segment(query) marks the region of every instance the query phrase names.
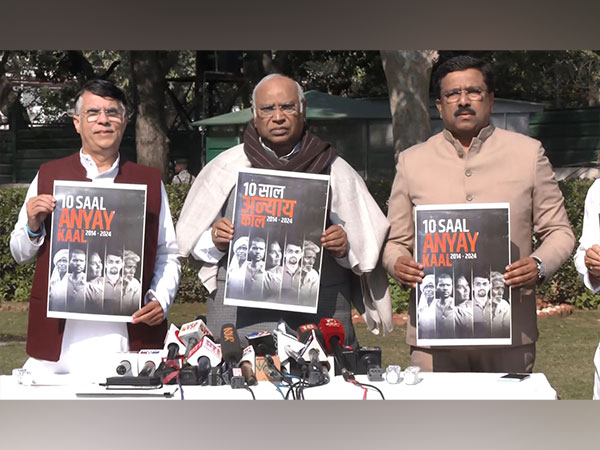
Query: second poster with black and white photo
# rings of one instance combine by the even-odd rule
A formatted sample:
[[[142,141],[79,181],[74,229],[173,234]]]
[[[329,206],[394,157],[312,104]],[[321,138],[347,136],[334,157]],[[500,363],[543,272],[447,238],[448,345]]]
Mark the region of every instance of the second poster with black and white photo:
[[[510,289],[505,285],[503,277],[506,267],[510,262],[510,250],[509,203],[487,203],[470,205],[459,204],[439,205],[424,205],[415,207],[415,260],[423,264],[425,275],[422,282],[417,285],[417,345],[433,346],[448,345],[511,345],[511,325]]]
[[[236,192],[234,214],[234,237],[230,246],[224,304],[260,308],[316,313],[317,309],[322,257],[323,251],[320,240],[325,226],[329,187],[329,176],[301,173],[254,169],[246,169],[239,172]]]

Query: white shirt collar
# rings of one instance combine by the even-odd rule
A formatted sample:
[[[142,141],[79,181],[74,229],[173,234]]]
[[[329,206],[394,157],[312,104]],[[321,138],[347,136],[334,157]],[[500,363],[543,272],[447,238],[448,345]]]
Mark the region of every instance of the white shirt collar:
[[[80,148],[80,161],[82,165],[86,170],[86,176],[91,180],[107,180],[112,182],[118,173],[119,164],[120,160],[120,154],[118,153],[116,159],[111,168],[104,172],[100,173],[99,174],[97,166],[91,156],[85,153]]]

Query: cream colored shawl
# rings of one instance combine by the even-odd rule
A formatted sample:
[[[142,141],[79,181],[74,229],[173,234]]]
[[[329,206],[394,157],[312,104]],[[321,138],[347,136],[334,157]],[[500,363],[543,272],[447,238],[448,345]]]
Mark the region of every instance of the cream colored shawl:
[[[381,326],[384,335],[393,330],[392,307],[387,275],[381,264],[380,256],[389,228],[389,223],[368,190],[362,178],[343,159],[338,157],[331,164],[331,189],[332,193],[330,219],[331,223],[343,226],[348,236],[348,259],[351,269],[361,280],[363,305],[356,305],[359,310],[364,310],[363,316],[369,329],[377,335]],[[238,169],[251,167],[243,149],[243,143],[224,152],[205,166],[192,186],[184,203],[176,228],[179,249],[183,256],[188,256],[203,232],[211,227],[237,181]],[[217,265],[202,262],[199,274],[200,279],[209,292],[213,292],[216,288]]]

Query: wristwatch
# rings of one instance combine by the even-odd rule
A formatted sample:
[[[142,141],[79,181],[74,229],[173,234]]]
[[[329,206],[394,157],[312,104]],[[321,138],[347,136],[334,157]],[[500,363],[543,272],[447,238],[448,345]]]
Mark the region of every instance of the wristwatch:
[[[536,262],[538,273],[538,283],[541,283],[545,278],[546,274],[546,270],[544,265],[542,261],[539,257],[535,256],[531,256]]]

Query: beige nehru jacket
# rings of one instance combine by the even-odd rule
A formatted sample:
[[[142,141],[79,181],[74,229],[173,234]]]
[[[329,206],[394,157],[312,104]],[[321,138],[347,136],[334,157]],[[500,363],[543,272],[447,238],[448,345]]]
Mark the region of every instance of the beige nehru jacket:
[[[546,267],[548,279],[571,254],[575,241],[564,206],[563,197],[556,182],[553,171],[540,142],[524,135],[496,128],[491,125],[482,130],[472,142],[468,153],[447,129],[424,142],[404,151],[398,156],[397,171],[390,196],[388,217],[391,227],[383,258],[384,266],[390,274],[394,274],[394,265],[398,257],[405,255],[412,256],[414,244],[414,205],[457,203],[510,202],[511,258],[514,261],[532,254],[532,229],[542,243],[533,254],[541,259]],[[513,346],[535,342],[538,336],[534,290],[530,288],[512,289]],[[409,307],[410,320],[407,329],[407,343],[415,346],[415,294],[413,289]]]

